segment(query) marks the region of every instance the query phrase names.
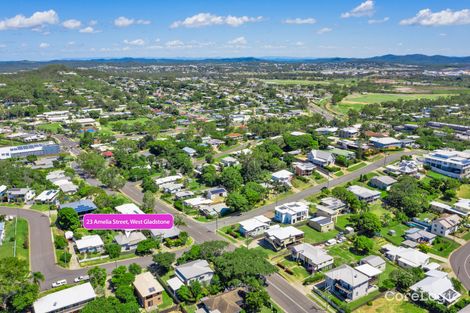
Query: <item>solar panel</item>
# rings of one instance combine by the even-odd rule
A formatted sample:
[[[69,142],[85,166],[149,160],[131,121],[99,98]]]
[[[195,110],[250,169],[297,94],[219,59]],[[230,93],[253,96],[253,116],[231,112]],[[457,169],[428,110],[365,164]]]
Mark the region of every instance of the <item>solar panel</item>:
[[[150,287],[149,290],[149,292],[155,292],[155,288],[154,287]]]

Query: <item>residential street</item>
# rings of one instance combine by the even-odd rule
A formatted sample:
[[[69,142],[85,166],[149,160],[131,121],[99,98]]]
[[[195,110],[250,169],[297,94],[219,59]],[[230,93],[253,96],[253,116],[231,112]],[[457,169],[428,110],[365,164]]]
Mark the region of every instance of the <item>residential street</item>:
[[[452,253],[450,257],[450,263],[454,272],[467,290],[470,290],[470,242],[469,242]]]

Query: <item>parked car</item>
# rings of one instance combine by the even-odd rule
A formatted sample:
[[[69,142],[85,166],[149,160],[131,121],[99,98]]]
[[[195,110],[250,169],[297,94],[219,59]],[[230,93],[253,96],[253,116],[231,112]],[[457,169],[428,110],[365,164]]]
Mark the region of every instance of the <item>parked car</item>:
[[[74,279],[74,282],[77,283],[83,281],[88,281],[90,279],[89,275],[82,275],[84,276],[80,276]]]
[[[65,285],[67,284],[67,280],[63,279],[64,280],[55,281],[57,282],[52,283],[52,287],[54,288]]]

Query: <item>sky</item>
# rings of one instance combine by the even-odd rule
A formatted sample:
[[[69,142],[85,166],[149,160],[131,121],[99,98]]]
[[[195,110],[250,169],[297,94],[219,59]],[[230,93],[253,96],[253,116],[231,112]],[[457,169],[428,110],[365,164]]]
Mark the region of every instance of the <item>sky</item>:
[[[0,61],[105,58],[127,57],[170,58],[243,57],[365,57],[388,54],[437,54],[457,56],[470,56],[470,0],[292,0],[288,1],[270,0],[173,0],[169,1],[153,0],[125,0],[35,1],[5,1],[0,1]]]

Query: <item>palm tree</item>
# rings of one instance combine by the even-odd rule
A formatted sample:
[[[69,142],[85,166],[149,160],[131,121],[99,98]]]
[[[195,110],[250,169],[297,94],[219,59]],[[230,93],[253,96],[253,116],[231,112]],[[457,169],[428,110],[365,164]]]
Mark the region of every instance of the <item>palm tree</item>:
[[[31,277],[34,283],[35,284],[39,285],[41,281],[44,281],[45,279],[44,275],[40,272],[32,272]]]

